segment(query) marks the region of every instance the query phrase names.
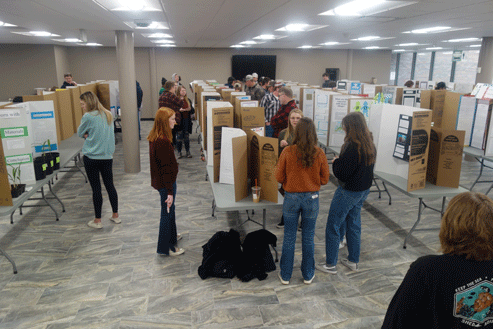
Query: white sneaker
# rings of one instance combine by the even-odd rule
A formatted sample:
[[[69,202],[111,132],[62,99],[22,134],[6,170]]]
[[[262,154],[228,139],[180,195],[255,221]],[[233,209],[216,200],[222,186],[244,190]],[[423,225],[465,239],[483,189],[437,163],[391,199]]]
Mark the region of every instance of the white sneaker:
[[[358,264],[350,261],[347,259],[342,259],[341,262],[343,265],[347,267],[353,271],[358,271]]]
[[[280,280],[283,285],[289,285],[289,281],[284,280],[281,275],[280,270],[278,273],[278,276]]]
[[[325,263],[317,263],[319,264],[315,264],[316,269],[317,269],[323,272],[331,274],[337,274],[337,270],[336,266],[329,266]]]
[[[95,220],[92,220],[87,223],[87,224],[89,227],[98,229],[102,229],[103,227],[101,222],[96,223],[96,222],[93,221]]]
[[[177,256],[183,254],[185,251],[185,249],[181,248],[175,248],[175,251],[169,250],[169,256]]]
[[[339,249],[341,249],[345,247],[345,243],[344,242],[340,242],[339,245]]]
[[[177,241],[181,240],[183,237],[181,233],[178,233],[177,236]]]
[[[314,278],[315,278],[315,273],[312,278],[309,280],[304,280],[304,284],[311,284]]]
[[[116,224],[120,224],[121,222],[121,221],[119,217],[115,218],[111,217],[110,220],[114,222]]]

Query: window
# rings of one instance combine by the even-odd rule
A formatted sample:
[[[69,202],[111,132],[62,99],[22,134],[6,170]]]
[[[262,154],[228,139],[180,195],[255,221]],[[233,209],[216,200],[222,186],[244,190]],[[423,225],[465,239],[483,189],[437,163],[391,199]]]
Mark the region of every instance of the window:
[[[423,81],[427,81],[429,80],[429,76],[431,60],[431,52],[427,52],[425,53],[417,53],[416,60],[415,69],[414,80]]]
[[[413,55],[412,51],[407,53],[401,53],[400,58],[399,65],[399,69],[398,80],[396,84],[398,86],[403,86],[405,82],[411,79],[411,72]]]
[[[454,82],[459,83],[474,85],[476,82],[476,78],[479,56],[479,50],[471,50],[467,51],[464,51],[463,56],[463,60],[456,62],[456,68],[454,78]]]
[[[397,58],[398,54],[396,53],[392,53],[391,58],[391,67],[390,72],[389,85],[395,85],[395,77],[397,65]]]
[[[450,82],[451,69],[452,65],[452,54],[451,50],[446,52],[435,52],[435,58],[433,76],[433,81],[439,82],[443,81],[444,82]]]

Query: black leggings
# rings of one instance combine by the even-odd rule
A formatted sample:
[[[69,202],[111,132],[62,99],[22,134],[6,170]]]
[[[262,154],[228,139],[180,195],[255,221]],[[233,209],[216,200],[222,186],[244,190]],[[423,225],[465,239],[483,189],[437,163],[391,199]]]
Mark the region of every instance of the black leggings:
[[[103,200],[101,190],[101,186],[99,174],[101,173],[102,178],[109,197],[113,213],[118,213],[118,195],[113,183],[112,165],[113,159],[105,160],[97,160],[91,159],[84,155],[83,160],[85,168],[93,193],[93,202],[95,213],[95,218],[101,218]]]

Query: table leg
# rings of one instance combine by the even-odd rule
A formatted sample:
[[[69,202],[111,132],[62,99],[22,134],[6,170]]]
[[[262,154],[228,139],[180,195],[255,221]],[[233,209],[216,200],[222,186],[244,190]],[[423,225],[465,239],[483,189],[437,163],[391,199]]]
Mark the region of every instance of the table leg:
[[[80,157],[79,155],[74,157],[74,162],[75,166],[83,175],[85,179],[86,184],[88,181],[86,174],[84,173],[78,163],[77,159],[78,157],[80,161]]]
[[[381,199],[381,190],[378,184],[377,183],[376,179],[374,178],[373,177],[373,182],[375,185],[378,191],[379,195],[379,197],[377,198]]]
[[[384,189],[386,192],[389,198],[389,205],[391,205],[391,196],[389,192],[387,187],[386,186],[385,182],[382,180],[382,183],[384,187]]]
[[[407,240],[411,235],[412,233],[419,223],[421,218],[422,206],[423,203],[422,198],[419,198],[419,205],[418,216],[417,220],[411,229],[406,236],[404,241],[403,248],[404,249],[406,249]]]
[[[441,217],[443,217],[445,208],[446,197],[444,196],[442,200],[441,215]]]
[[[213,197],[212,204],[212,216],[213,218],[216,216],[214,216],[216,204],[215,205],[215,200]]]
[[[266,227],[266,210],[264,207],[263,212],[263,228],[265,231]],[[277,250],[276,253],[277,255]],[[277,259],[277,256],[276,257]]]
[[[53,191],[52,188],[52,182],[48,182],[49,190],[51,193],[60,204],[61,204],[62,208],[62,212],[65,212],[65,208],[63,203]]]
[[[470,188],[471,192],[473,188],[476,184],[477,184],[482,174],[484,165],[484,160],[485,159],[481,158],[481,161],[480,161],[476,158],[481,165],[480,167],[480,171],[478,176],[477,178]]]
[[[59,221],[59,217],[57,212],[56,210],[51,204],[46,197],[44,191],[44,187],[41,187],[41,192],[42,198],[46,203],[54,212],[56,216],[56,221]]]
[[[17,269],[15,263],[4,250],[0,248],[0,254],[1,254],[6,257],[6,258],[12,265],[13,269],[13,273],[16,274],[17,274]]]

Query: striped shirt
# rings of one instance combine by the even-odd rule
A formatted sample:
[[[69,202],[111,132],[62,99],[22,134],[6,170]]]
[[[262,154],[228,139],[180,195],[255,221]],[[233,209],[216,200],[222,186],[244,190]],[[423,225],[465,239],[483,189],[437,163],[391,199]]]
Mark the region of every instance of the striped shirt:
[[[267,93],[262,99],[260,103],[260,107],[264,107],[265,117],[265,122],[270,122],[271,118],[276,114],[280,107],[280,102],[278,98],[272,93]]]

